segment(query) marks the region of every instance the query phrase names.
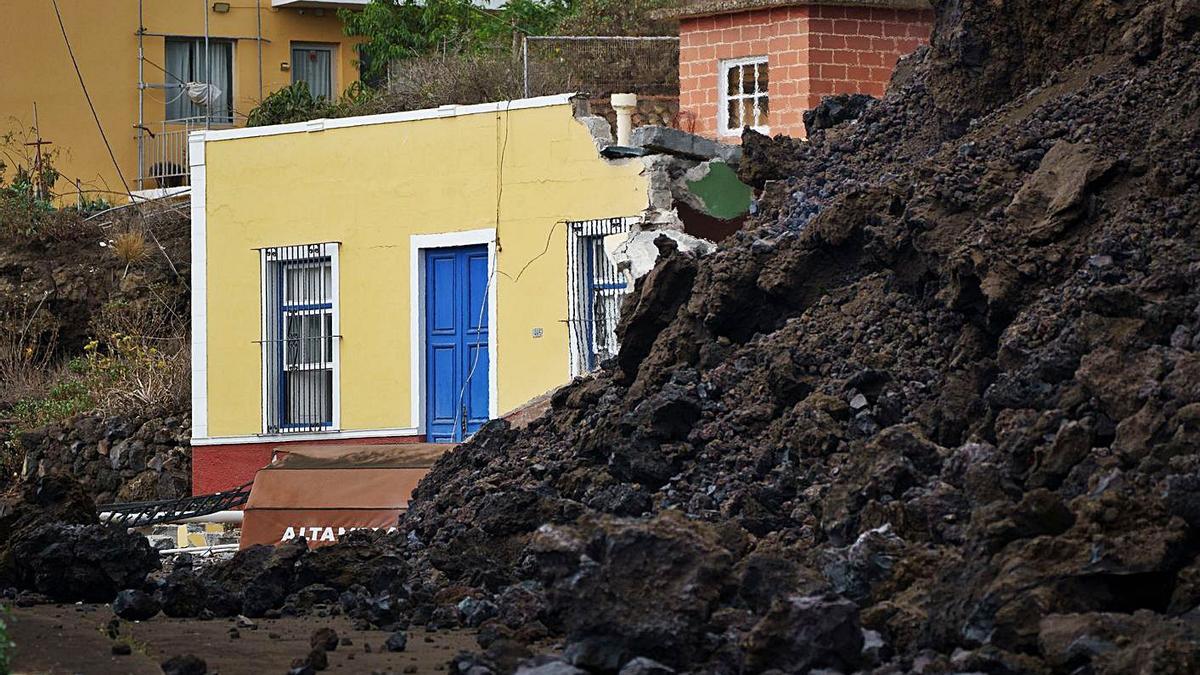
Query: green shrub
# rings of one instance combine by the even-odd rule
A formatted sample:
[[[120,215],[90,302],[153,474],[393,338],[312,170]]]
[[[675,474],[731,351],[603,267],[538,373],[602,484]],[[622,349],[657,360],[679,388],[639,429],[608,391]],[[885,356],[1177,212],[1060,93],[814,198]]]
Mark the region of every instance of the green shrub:
[[[358,82],[351,84],[337,101],[330,101],[322,97],[313,96],[305,82],[296,82],[271,94],[248,114],[247,126],[260,126],[298,122],[321,118],[343,117],[372,112],[368,109],[376,96],[372,90]]]
[[[66,419],[72,416],[93,409],[96,404],[96,399],[89,390],[87,382],[81,379],[68,379],[54,384],[49,389],[45,397],[21,400],[14,405],[13,412],[17,429],[32,429]]]

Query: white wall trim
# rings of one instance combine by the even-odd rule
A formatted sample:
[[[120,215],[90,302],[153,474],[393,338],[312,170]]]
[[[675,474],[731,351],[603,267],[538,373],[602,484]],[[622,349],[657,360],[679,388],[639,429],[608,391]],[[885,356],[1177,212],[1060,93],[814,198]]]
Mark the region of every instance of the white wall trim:
[[[494,227],[474,230],[410,236],[410,383],[411,413],[410,422],[422,433],[427,433],[425,421],[425,352],[424,327],[425,323],[424,296],[425,279],[422,251],[428,249],[486,244],[488,253],[488,319],[489,323],[488,342],[489,370],[489,418],[498,418],[498,366],[497,283],[496,232]]]
[[[359,439],[389,437],[410,437],[419,435],[418,429],[410,427],[401,428],[361,430],[326,432],[289,433],[281,434],[263,434],[208,438],[192,438],[192,446],[213,446],[274,443],[284,443],[298,441],[327,441],[345,439]]]
[[[326,130],[440,118],[502,112],[567,104],[577,94],[566,93],[554,95],[471,105],[449,105],[431,109],[330,119],[320,119],[288,124],[200,131],[208,141],[217,141],[301,133],[318,132]]]
[[[341,363],[340,354],[343,340],[340,325],[341,304],[340,299],[340,269],[339,262],[341,245],[337,242],[333,242],[329,251],[331,271],[331,291],[333,308],[332,315],[333,352],[332,393],[332,427],[330,431],[340,430],[342,418],[341,413]]]
[[[270,424],[269,416],[271,384],[268,380],[268,372],[267,363],[269,362],[271,346],[267,340],[269,334],[267,300],[269,286],[268,277],[271,268],[267,258],[267,249],[263,248],[258,251],[260,268],[260,292],[259,296],[260,312],[260,348],[259,363],[261,378],[261,392],[260,400],[261,422],[260,431],[265,433]]]
[[[207,366],[207,294],[205,137],[203,131],[190,134],[188,141],[188,151],[191,179],[191,349],[192,439],[203,438],[208,435]]]
[[[178,197],[187,196],[191,191],[191,185],[183,186],[137,190],[132,191],[130,195],[133,201],[152,201],[174,197]]]

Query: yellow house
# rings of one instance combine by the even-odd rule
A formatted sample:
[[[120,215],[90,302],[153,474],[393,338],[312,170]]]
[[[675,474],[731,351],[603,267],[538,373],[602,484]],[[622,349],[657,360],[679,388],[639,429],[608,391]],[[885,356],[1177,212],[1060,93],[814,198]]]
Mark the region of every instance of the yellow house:
[[[488,419],[501,416],[586,370],[608,350],[623,283],[610,268],[603,247],[605,236],[629,231],[650,201],[644,158],[602,159],[590,129],[576,117],[571,95],[252,128],[195,132],[191,137],[193,282],[193,490],[206,493],[244,483],[270,459],[272,449],[289,442],[363,443],[460,440]]]
[[[247,115],[266,95],[295,81],[307,81],[314,92],[334,98],[359,77],[353,38],[345,37],[337,8],[363,6],[368,0],[319,1],[315,0],[61,0],[51,1],[0,0],[0,47],[0,134],[15,132],[20,142],[31,141],[35,105],[39,135],[53,144],[43,148],[58,153],[55,164],[62,176],[54,189],[59,202],[71,203],[82,197],[112,201],[128,200],[127,190],[149,196],[182,191],[188,186],[187,134],[197,129],[243,126]],[[104,132],[101,136],[73,65],[72,53]]]

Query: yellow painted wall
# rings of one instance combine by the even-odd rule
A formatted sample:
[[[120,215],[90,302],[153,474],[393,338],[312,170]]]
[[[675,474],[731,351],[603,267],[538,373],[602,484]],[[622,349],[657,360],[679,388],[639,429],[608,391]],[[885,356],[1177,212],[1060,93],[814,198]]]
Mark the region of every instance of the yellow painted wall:
[[[102,141],[80,87],[49,0],[0,0],[0,130],[0,134],[29,129],[33,124],[33,104],[37,102],[40,131],[60,154],[56,166],[64,175],[55,189],[68,203],[74,200],[76,178],[91,195],[114,201],[124,190]],[[67,33],[101,123],[130,189],[136,190],[137,160],[136,124],[138,117],[137,0],[58,0]],[[263,43],[262,96],[291,83],[291,73],[280,69],[289,60],[292,41],[338,44],[334,86],[339,92],[358,78],[352,38],[345,37],[335,11],[329,8],[318,17],[313,9],[270,8],[270,0],[261,0]],[[144,0],[143,24],[148,35],[144,37],[145,81],[162,83],[170,79],[149,62],[165,67],[165,38],[160,35],[203,37],[204,15],[208,10],[210,38],[255,38],[258,28],[255,0],[234,0],[228,13],[211,12],[212,0]],[[234,46],[234,107],[239,126],[260,100],[257,39],[238,39]],[[144,122],[156,133],[165,115],[166,91],[147,88],[144,101]]]
[[[640,161],[609,163],[599,157],[587,130],[573,118],[570,104],[253,138],[211,141],[206,144],[208,292],[208,426],[210,438],[261,433],[260,290],[259,247],[339,240],[341,323],[341,427],[348,430],[418,427],[411,417],[410,367],[410,236],[498,227],[500,250],[497,255],[497,370],[500,414],[569,380],[565,221],[639,214],[646,206],[646,187]],[[497,165],[503,153],[499,214]],[[532,338],[534,327],[543,328],[543,338]]]

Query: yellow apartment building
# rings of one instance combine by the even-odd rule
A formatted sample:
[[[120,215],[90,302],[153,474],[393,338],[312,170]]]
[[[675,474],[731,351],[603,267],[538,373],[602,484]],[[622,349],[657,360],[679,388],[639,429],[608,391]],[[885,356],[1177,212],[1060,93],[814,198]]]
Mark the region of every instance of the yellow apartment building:
[[[54,166],[63,174],[53,190],[59,202],[72,203],[80,196],[116,202],[127,200],[126,189],[146,196],[185,191],[190,183],[187,136],[190,131],[244,126],[247,114],[268,94],[297,81],[306,81],[313,93],[334,98],[359,77],[354,38],[345,36],[336,10],[363,6],[370,0],[229,0],[57,0],[57,10],[52,0],[0,0],[0,135],[13,132],[15,148],[5,148],[10,159],[30,153],[36,105],[38,135],[53,144],[42,148],[57,153]],[[104,132],[102,139],[74,68],[68,42]],[[118,174],[104,142],[105,137],[121,170]]]

